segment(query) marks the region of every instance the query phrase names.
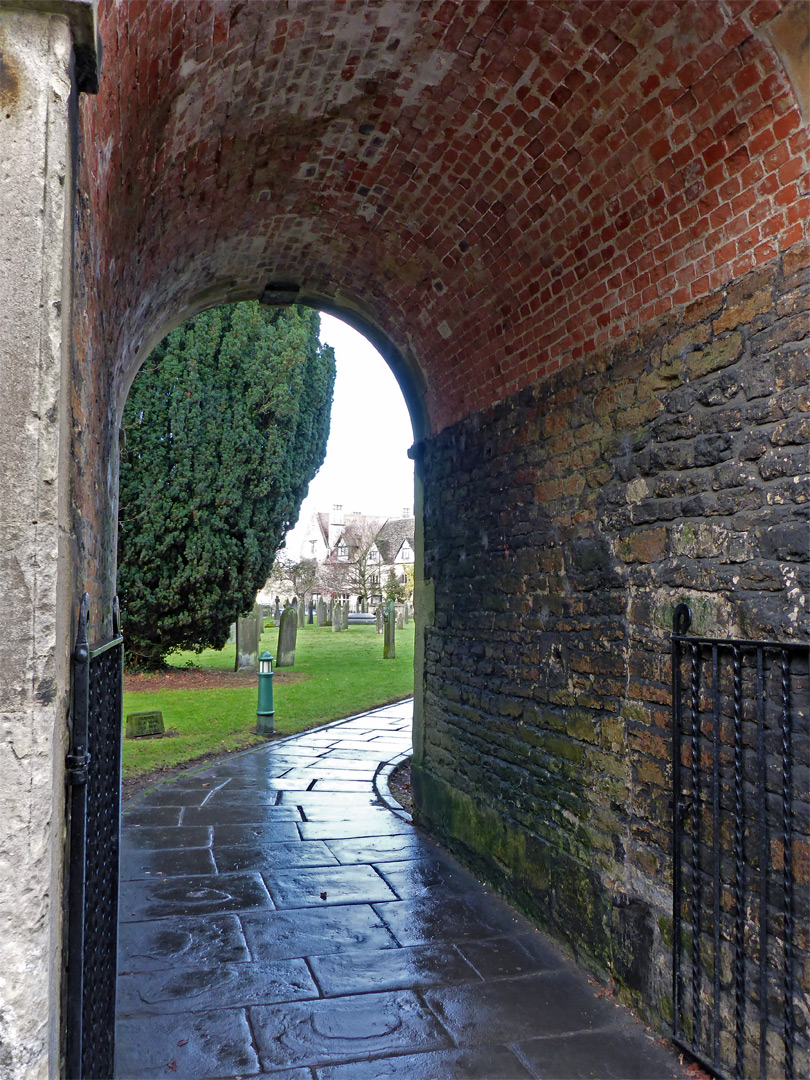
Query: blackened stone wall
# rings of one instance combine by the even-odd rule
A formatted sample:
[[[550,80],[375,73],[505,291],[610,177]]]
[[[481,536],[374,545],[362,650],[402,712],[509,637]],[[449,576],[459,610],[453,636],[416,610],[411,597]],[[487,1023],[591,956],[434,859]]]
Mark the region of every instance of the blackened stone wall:
[[[671,1015],[670,644],[673,605],[684,599],[693,607],[693,634],[799,639],[808,636],[808,445],[810,438],[808,249],[798,250],[612,348],[453,426],[424,446],[425,576],[435,587],[435,622],[426,632],[424,743],[417,749],[413,775],[419,817],[604,976],[613,976],[622,995],[659,1022]],[[798,888],[807,889],[807,859],[798,858]]]

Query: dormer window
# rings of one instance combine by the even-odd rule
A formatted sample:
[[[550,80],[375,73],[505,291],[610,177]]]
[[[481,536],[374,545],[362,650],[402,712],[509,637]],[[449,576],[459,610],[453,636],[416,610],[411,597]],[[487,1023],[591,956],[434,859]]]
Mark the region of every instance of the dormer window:
[[[337,553],[339,559],[348,559],[348,547],[346,543],[341,541],[338,546]]]
[[[380,553],[376,547],[372,547],[369,552],[368,558],[370,562],[379,562],[380,558]]]

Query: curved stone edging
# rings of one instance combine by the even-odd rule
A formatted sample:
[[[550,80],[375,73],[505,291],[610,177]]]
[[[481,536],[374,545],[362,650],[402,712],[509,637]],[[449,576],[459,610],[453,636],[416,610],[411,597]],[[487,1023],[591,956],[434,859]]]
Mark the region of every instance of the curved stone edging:
[[[397,766],[412,755],[412,748],[409,749],[386,762],[379,764],[373,779],[373,786],[375,794],[388,809],[402,820],[412,822],[412,815],[401,806],[391,793],[389,783],[390,778]]]

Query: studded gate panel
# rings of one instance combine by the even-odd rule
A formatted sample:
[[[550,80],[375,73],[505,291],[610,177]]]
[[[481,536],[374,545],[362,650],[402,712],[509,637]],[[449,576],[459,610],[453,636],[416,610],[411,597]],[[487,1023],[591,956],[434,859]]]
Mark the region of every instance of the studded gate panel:
[[[68,1080],[94,1080],[113,1076],[118,900],[118,875],[122,706],[123,640],[118,633],[117,600],[114,611],[114,639],[100,648],[90,651],[87,644],[88,596],[82,599],[73,668],[73,697],[71,749],[67,764],[70,816],[70,848],[68,902],[67,1071]]]
[[[674,784],[673,873],[673,991],[675,1040],[720,1077],[792,1078],[806,1075],[810,1057],[808,1026],[810,891],[808,886],[810,726],[808,645],[686,637],[691,617],[685,604],[676,608],[673,641],[673,780]]]

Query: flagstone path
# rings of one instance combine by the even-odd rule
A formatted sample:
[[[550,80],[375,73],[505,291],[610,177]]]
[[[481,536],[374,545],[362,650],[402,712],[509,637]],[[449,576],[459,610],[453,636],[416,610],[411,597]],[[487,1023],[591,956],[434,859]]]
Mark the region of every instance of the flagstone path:
[[[593,1077],[652,1080],[683,1076],[676,1054],[595,987],[564,953],[420,832],[387,793],[385,765],[409,752],[412,702],[405,702],[276,742],[164,784],[130,801],[123,814],[116,1075],[121,1080],[157,1077],[202,1080],[270,1075],[279,1080],[364,1080],[375,1077],[423,1080]]]

